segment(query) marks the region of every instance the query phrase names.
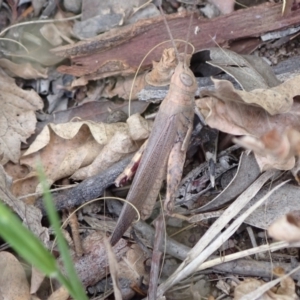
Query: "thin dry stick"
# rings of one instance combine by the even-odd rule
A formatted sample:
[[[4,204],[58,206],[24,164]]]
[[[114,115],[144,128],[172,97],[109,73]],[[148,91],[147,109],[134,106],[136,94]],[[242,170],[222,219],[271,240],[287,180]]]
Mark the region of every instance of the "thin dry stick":
[[[191,275],[217,248],[233,234],[248,215],[270,196],[270,194],[282,186],[285,182],[276,187],[238,218],[212,243],[211,242],[214,238],[229,221],[254,197],[268,179],[274,176],[278,172],[270,169],[263,174],[234,202],[226,209],[224,213],[207,231],[192,250],[191,250],[186,259],[169,279],[160,286],[158,292],[158,296],[162,296],[168,289],[183,279]]]
[[[69,224],[71,228],[73,240],[74,242],[75,251],[77,256],[80,257],[82,256],[84,252],[82,246],[79,231],[79,225],[76,213],[72,213],[74,212],[74,209],[70,209],[69,212],[71,215],[69,219]]]
[[[209,260],[201,264],[196,270],[196,271],[200,271],[228,262],[246,257],[252,255],[265,252],[272,252],[277,251],[281,249],[288,248],[300,247],[300,242],[291,243],[282,241],[280,242],[276,242],[271,244],[263,245],[242,251],[222,257]]]

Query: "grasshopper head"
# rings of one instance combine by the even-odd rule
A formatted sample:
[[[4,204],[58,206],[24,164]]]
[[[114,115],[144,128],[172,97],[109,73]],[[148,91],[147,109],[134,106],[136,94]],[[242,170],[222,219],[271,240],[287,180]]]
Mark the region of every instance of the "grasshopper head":
[[[182,62],[179,62],[179,63],[175,69],[174,73],[171,79],[171,85],[176,87],[178,90],[178,92],[194,97],[195,94],[197,89],[197,83],[194,75],[187,65]]]

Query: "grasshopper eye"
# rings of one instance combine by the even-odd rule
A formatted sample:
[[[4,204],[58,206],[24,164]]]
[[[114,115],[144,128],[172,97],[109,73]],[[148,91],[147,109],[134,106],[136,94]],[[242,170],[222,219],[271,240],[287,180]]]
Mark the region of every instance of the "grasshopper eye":
[[[193,80],[191,76],[189,74],[185,73],[181,73],[180,75],[180,79],[182,83],[186,86],[188,86],[188,87],[193,85]]]

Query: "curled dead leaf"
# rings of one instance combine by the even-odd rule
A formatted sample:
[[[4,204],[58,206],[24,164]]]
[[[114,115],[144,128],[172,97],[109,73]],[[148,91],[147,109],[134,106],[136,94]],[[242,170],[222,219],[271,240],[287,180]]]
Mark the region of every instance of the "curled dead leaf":
[[[293,168],[295,164],[295,155],[300,155],[300,132],[291,128],[287,128],[284,132],[280,134],[274,129],[268,132],[258,139],[250,136],[246,136],[239,139],[232,139],[235,143],[240,145],[245,148],[254,151],[256,158],[261,170],[265,170],[275,168],[282,170],[289,170]]]
[[[225,49],[219,47],[216,47],[208,49],[211,61],[207,61],[207,63],[224,71],[235,79],[239,84],[245,91],[249,92],[255,89],[265,89],[269,87],[273,87],[278,86],[281,82],[277,79],[270,66],[261,58],[256,56],[250,55],[241,55],[231,50]]]
[[[293,105],[289,111],[285,113],[272,116],[268,114],[265,110],[259,107],[251,106],[234,102],[224,102],[212,97],[207,97],[196,100],[196,104],[199,109],[205,118],[206,123],[211,127],[221,130],[221,131],[235,135],[250,135],[259,138],[273,129],[277,130],[279,134],[283,133],[288,126],[296,130],[300,130],[300,121],[299,117],[300,109],[300,102],[298,98],[294,99]]]
[[[155,61],[152,62],[153,66],[152,70],[147,75],[146,73],[145,79],[148,84],[154,86],[161,86],[168,85],[170,82],[171,76],[173,75],[175,68],[177,64],[177,60],[175,54],[174,48],[169,48],[164,50],[161,58],[159,62],[155,62]]]
[[[145,262],[147,259],[146,253],[142,250],[140,246],[136,244],[133,244],[119,263],[119,272],[118,270],[119,279],[128,282],[130,287],[134,287],[135,286],[140,287],[141,283],[147,285],[149,284],[149,272],[146,268]],[[126,287],[122,286],[122,294],[130,293],[127,286]],[[133,290],[130,289],[132,294]]]
[[[103,147],[99,154],[91,164],[76,171],[71,177],[75,180],[83,180],[89,177],[93,176],[102,171],[108,168],[123,158],[128,154],[133,152],[137,150],[140,144],[133,142],[129,135],[121,132],[116,132],[109,142]]]
[[[295,242],[300,241],[300,211],[294,211],[281,217],[271,224],[268,229],[268,233],[270,236],[276,240],[291,242]]]
[[[151,131],[152,124],[153,122],[145,120],[140,114],[134,114],[129,117],[126,122],[127,122],[130,136],[134,141],[138,141],[145,140],[149,135]]]
[[[25,177],[14,182],[13,187],[13,194],[21,196],[39,191],[40,187],[35,169],[37,159],[42,161],[48,181],[50,185],[57,180],[74,175],[77,180],[83,179],[109,167],[114,163],[118,161],[128,154],[137,150],[140,145],[139,141],[132,141],[148,137],[150,129],[149,123],[136,114],[129,118],[128,124],[119,122],[110,124],[90,122],[73,122],[61,124],[50,124],[46,126],[22,157],[21,163],[31,168],[31,172]],[[27,198],[27,202],[32,203],[33,199]]]
[[[300,88],[298,84],[300,76],[296,76],[277,86],[272,88],[264,89],[256,89],[249,92],[245,91],[236,90],[231,82],[224,80],[212,79],[215,85],[215,91],[203,91],[201,94],[204,96],[212,96],[220,100],[225,102],[230,101],[235,101],[239,103],[244,103],[261,107],[265,110],[271,115],[273,115],[290,111],[293,101],[293,97],[300,95]]]
[[[274,300],[272,299],[281,300],[295,300],[299,298],[295,292],[295,284],[292,278],[288,277],[280,281],[280,287],[276,289],[276,288],[269,290],[262,295],[255,299],[266,300]],[[261,286],[265,284],[264,281],[253,278],[247,278],[242,282],[235,288],[234,295],[234,300],[238,300],[241,299],[249,293],[253,292]],[[279,275],[284,275],[281,270]]]

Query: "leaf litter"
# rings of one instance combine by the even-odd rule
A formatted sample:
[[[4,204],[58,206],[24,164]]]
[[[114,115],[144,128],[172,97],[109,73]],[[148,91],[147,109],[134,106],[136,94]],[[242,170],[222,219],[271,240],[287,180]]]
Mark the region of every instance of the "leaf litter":
[[[199,264],[203,266],[211,261],[210,255],[217,254],[242,223],[269,230],[270,236],[277,240],[284,240],[287,231],[291,238],[280,246],[287,249],[299,242],[298,221],[294,211],[299,210],[297,201],[298,187],[281,179],[279,170],[290,170],[298,181],[299,131],[298,119],[299,101],[298,75],[281,83],[263,60],[253,56],[238,54],[226,49],[214,48],[208,50],[210,54],[209,64],[231,75],[240,88],[225,79],[212,78],[214,89],[202,90],[196,104],[207,125],[228,134],[244,137],[234,139],[235,143],[253,152],[256,158],[243,151],[238,170],[227,182],[223,191],[215,197],[212,187],[193,203],[193,214],[212,209],[222,209],[229,201],[233,202],[214,223],[205,222],[209,228],[196,245],[191,249],[182,244],[183,240],[177,241],[179,248],[184,248],[181,255],[170,254],[185,260],[174,273],[164,278],[158,290],[158,298],[171,287],[195,272]],[[31,204],[35,202],[35,196],[29,196],[25,202],[16,198],[40,191],[35,166],[37,159],[42,161],[50,185],[81,180],[83,185],[92,177],[103,174],[121,160],[138,150],[151,131],[152,122],[144,119],[138,115],[131,116],[126,123],[122,122],[107,124],[89,120],[71,119],[67,112],[56,112],[51,116],[68,119],[65,124],[44,122],[34,141],[25,142],[34,133],[36,126],[35,112],[43,109],[42,98],[35,92],[22,89],[8,75],[1,75],[0,85],[3,104],[1,127],[1,163],[13,177],[12,188],[6,173],[2,170],[1,199],[15,211],[23,222],[49,247],[49,232],[41,225],[42,212]],[[73,253],[74,264],[85,287],[95,284],[105,277],[105,271],[110,261],[114,284],[129,282],[137,288],[120,287],[119,293],[129,298],[135,293],[144,294],[144,290],[139,290],[141,281],[148,284],[149,271],[144,267],[148,257],[138,244],[129,245],[126,240],[122,240],[116,253],[117,261],[113,257],[111,251],[104,243],[105,232],[89,233],[82,228],[85,256],[78,257]],[[264,281],[251,278],[236,285],[231,281],[228,289],[220,281],[218,287],[222,293],[228,293],[235,299],[247,299],[243,296],[262,287],[261,299],[297,299],[292,273],[285,276],[283,270],[273,270],[279,279],[269,283],[274,286],[280,283],[276,288],[266,285]],[[89,81],[103,79],[108,74],[114,77],[99,85],[90,99],[101,97],[129,99],[133,78],[112,69],[103,77],[101,70],[96,76],[85,75],[71,85],[62,87],[70,99],[84,87],[91,88]],[[173,49],[166,49],[160,63],[153,62],[153,71],[142,74],[134,88],[133,97],[147,85],[158,86],[168,84],[175,62]],[[30,64],[14,63],[6,59],[0,59],[0,66],[11,76],[25,80],[40,78],[47,80],[48,71]],[[40,35],[35,42],[44,39],[54,47],[66,41],[72,43],[69,25],[58,29],[59,25],[50,24],[41,26]],[[144,3],[139,3],[133,11],[114,6],[111,13],[117,17],[109,27],[119,26],[138,12]],[[77,37],[84,33],[84,20],[91,21],[94,17],[91,2],[86,0],[83,4],[83,17],[74,27]],[[231,14],[233,10],[233,1],[210,1],[224,14]],[[191,286],[188,295],[201,298],[200,280]],[[12,258],[9,264],[18,285],[22,288],[23,279],[18,275]],[[197,193],[201,188],[201,174],[191,179],[190,185],[196,186]],[[230,156],[239,155],[241,151],[234,151],[216,163],[229,164]],[[60,299],[66,299],[69,295],[60,287],[48,299],[60,293]],[[28,171],[10,168],[12,163],[27,167]],[[26,299],[29,288],[28,282],[24,289],[22,299]],[[192,214],[181,206],[177,213]],[[201,172],[211,172],[211,168],[206,164]],[[191,155],[186,162],[193,168],[193,160]],[[200,143],[194,140],[194,147],[205,147]],[[23,40],[27,45],[30,39],[28,34]],[[78,215],[80,223],[84,218],[81,211]],[[97,213],[91,218],[104,218]],[[53,66],[54,61],[41,64]],[[206,204],[200,203],[199,198],[206,200]],[[170,222],[174,227],[182,223]],[[38,282],[33,294],[40,288]],[[187,186],[186,193],[190,193],[191,187]],[[26,150],[21,152],[21,142]],[[187,231],[191,239],[193,231]],[[103,109],[104,118],[108,113]],[[104,8],[101,13],[107,14]],[[244,177],[243,184],[239,184]]]

